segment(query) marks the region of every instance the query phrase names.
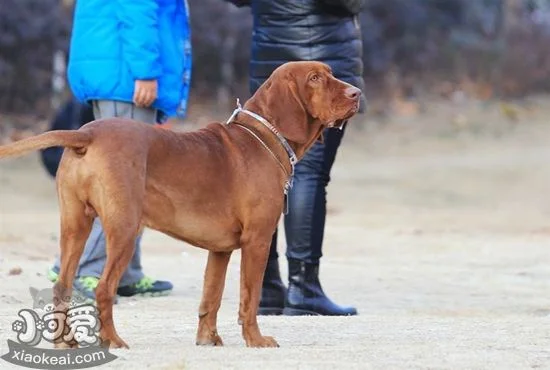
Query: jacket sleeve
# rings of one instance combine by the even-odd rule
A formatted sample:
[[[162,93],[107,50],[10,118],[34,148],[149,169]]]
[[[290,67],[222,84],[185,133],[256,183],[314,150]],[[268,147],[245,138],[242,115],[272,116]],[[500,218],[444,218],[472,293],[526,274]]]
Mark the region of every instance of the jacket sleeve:
[[[250,0],[226,0],[224,1],[229,2],[238,7],[250,6]]]
[[[127,64],[134,80],[147,80],[158,79],[162,73],[162,67],[160,61],[160,40],[157,21],[158,7],[158,0],[116,0],[118,5],[117,16],[120,23],[120,35],[122,42],[122,51],[124,60]]]
[[[359,13],[362,9],[365,4],[366,0],[320,0],[323,2],[329,5],[338,6],[344,7],[345,9],[354,15]]]

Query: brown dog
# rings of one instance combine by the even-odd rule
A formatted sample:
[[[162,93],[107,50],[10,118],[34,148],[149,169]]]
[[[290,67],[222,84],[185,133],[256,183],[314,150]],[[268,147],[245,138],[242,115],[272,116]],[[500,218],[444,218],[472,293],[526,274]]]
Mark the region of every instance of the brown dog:
[[[95,216],[99,217],[104,228],[107,244],[107,260],[96,293],[101,322],[100,337],[114,347],[128,347],[115,330],[112,314],[112,304],[120,278],[134,253],[134,242],[142,227],[148,227],[209,251],[205,275],[196,343],[202,345],[223,345],[217,331],[217,313],[220,307],[227,266],[233,250],[241,248],[241,267],[239,321],[246,345],[252,347],[274,347],[279,345],[272,337],[262,336],[257,323],[257,312],[263,275],[272,236],[279,220],[284,203],[284,193],[294,165],[289,159],[294,152],[299,160],[321,135],[324,127],[337,127],[358,111],[360,90],[333,77],[328,66],[318,62],[291,62],[279,67],[246,103],[243,111],[236,111],[230,124],[214,123],[196,132],[178,133],[129,120],[109,119],[91,122],[77,131],[52,131],[0,148],[0,157],[19,155],[29,151],[54,146],[66,146],[57,176],[57,184],[61,221],[61,270],[55,291],[58,298],[70,293],[77,266]]]

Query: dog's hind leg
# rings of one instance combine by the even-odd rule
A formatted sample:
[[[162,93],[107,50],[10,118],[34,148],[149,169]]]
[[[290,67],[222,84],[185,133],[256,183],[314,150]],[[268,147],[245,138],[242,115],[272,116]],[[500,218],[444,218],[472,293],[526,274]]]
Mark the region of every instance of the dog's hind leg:
[[[225,283],[227,267],[232,252],[216,252],[210,251],[208,257],[204,278],[203,294],[199,310],[199,322],[196,340],[196,345],[205,345],[222,346],[223,342],[217,331],[217,314],[220,307]]]
[[[135,243],[139,230],[139,219],[133,213],[129,202],[128,206],[124,205],[117,206],[129,212],[125,212],[117,215],[110,215],[107,222],[101,219],[106,237],[106,251],[107,257],[104,269],[96,290],[96,298],[100,315],[101,323],[100,335],[102,340],[103,345],[109,344],[110,348],[129,348],[127,344],[119,337],[116,331],[113,320],[113,304],[120,279],[127,268],[135,250]]]
[[[267,336],[262,336],[257,321],[257,313],[259,305],[262,282],[265,269],[267,262],[272,233],[262,233],[265,235],[249,232],[243,232],[241,239],[241,268],[239,318],[239,322],[242,326],[242,334],[248,347],[279,347],[274,338]]]
[[[65,322],[64,317],[68,310],[70,298],[72,293],[73,280],[75,276],[79,261],[92,227],[93,219],[86,214],[85,206],[70,189],[59,189],[59,198],[61,221],[60,244],[60,270],[58,280],[54,286],[54,302],[56,315],[60,315],[58,322]],[[55,345],[58,348],[75,347],[77,342],[65,343],[61,342],[61,337]]]
[[[111,348],[130,348],[118,335],[113,322],[113,305],[120,279],[127,268],[135,250],[135,243],[141,228],[141,223],[145,185],[139,170],[131,173],[123,172],[110,172],[104,175],[101,188],[102,194],[98,197],[101,201],[101,205],[97,211],[104,230],[106,242],[106,261],[103,272],[96,289],[96,298],[101,321],[100,335],[104,346],[108,343]],[[143,167],[141,173],[145,172]]]

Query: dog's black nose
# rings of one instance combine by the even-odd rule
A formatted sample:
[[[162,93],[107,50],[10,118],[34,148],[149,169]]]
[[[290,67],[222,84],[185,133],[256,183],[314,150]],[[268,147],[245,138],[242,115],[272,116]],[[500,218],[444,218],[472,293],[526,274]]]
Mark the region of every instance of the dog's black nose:
[[[345,93],[344,91],[346,97],[350,99],[354,99],[354,100],[360,97],[361,93],[361,90],[355,87],[351,86],[347,88],[346,87]]]

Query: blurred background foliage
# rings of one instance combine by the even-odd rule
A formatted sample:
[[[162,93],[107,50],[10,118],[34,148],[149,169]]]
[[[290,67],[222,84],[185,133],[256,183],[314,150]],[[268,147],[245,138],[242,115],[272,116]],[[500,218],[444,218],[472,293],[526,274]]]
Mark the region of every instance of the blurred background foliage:
[[[372,112],[381,114],[393,109],[407,109],[407,102],[435,97],[453,99],[459,96],[482,100],[519,98],[550,90],[550,1],[546,0],[367,0],[367,4],[360,16],[364,43],[365,79]],[[46,118],[69,94],[65,79],[65,60],[70,34],[73,0],[2,0],[0,11],[0,113],[38,115]],[[225,109],[234,104],[234,97],[246,98],[248,94],[247,76],[252,22],[249,8],[238,9],[222,0],[190,0],[194,59],[192,105],[216,103],[218,108]]]

